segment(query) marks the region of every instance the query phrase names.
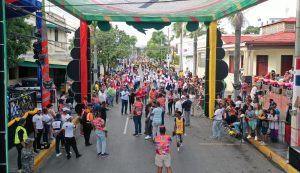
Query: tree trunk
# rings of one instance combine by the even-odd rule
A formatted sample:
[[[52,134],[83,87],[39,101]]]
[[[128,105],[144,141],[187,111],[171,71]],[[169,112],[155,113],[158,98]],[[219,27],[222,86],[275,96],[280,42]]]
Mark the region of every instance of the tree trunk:
[[[194,46],[193,44],[194,48],[194,55],[193,58],[194,56],[193,63],[193,74],[194,76],[197,75],[197,43],[198,39],[196,34],[195,33],[194,40]]]
[[[240,84],[240,78],[239,80],[240,70],[240,44],[241,30],[243,18],[242,13],[238,13],[236,17],[237,17],[235,25],[235,44],[234,61],[234,84],[236,85]],[[239,90],[235,89],[234,92],[234,97],[236,98],[239,94]]]
[[[102,65],[103,63],[103,68],[104,76],[106,74],[107,70],[106,63],[103,62]]]

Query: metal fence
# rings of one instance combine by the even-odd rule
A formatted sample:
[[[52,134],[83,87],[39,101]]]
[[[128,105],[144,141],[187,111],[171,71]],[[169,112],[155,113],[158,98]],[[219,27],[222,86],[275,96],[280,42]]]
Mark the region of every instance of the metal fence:
[[[36,92],[26,92],[14,91],[9,93],[8,108],[9,112],[8,117],[9,122],[15,118],[23,116],[26,112],[33,110],[36,106],[37,105],[36,98]]]

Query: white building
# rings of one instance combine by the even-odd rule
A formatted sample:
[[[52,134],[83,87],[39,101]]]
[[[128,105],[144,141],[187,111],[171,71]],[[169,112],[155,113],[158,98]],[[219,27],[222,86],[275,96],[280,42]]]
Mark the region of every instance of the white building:
[[[47,22],[48,51],[49,62],[50,66],[50,77],[54,82],[58,90],[65,81],[66,67],[71,60],[69,46],[70,48],[71,44],[68,39],[68,34],[72,33],[73,29],[69,29],[66,24],[66,19],[52,12],[46,12],[46,19],[54,23]],[[17,67],[9,70],[9,85],[13,85],[17,83],[20,79],[25,78],[31,77],[36,78],[37,74],[37,65],[33,57],[33,53],[32,49],[25,54],[20,56],[20,58],[24,58],[24,62]],[[26,21],[34,26],[36,25],[36,20],[34,16],[32,16]],[[33,38],[32,43],[35,41]]]

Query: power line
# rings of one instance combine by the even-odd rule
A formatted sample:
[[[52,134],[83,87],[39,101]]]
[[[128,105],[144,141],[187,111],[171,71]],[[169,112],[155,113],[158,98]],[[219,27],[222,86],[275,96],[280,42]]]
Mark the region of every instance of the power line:
[[[8,30],[8,34],[9,34],[13,35],[17,37],[20,36],[18,37],[28,38],[37,39],[37,37],[33,36],[26,35],[14,32],[9,32]],[[55,42],[65,44],[70,44],[72,43],[66,42],[61,42],[53,40],[46,40],[49,42]]]
[[[18,6],[11,4],[6,4],[7,6],[8,7],[16,11],[21,11],[21,12],[34,16],[50,23],[54,24],[63,28],[64,28],[66,27],[59,24],[56,23],[44,18],[31,13],[31,12],[28,11],[23,9]],[[70,30],[74,32],[75,32],[75,30],[69,29]],[[18,12],[14,12],[16,13]]]
[[[78,4],[73,4],[65,5],[67,4],[61,5],[60,5],[61,7],[74,6],[86,6],[103,5],[122,5],[139,4],[159,4],[166,3],[179,2],[183,2],[192,1],[190,0],[164,0],[160,1],[150,1],[134,2],[126,2],[110,3],[94,3]],[[52,7],[57,5],[45,5],[45,7]],[[32,6],[17,6],[20,7],[34,7]]]

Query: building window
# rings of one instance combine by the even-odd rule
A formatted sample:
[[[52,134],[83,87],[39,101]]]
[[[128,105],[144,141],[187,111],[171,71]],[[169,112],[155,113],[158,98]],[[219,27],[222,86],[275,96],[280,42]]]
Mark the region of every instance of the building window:
[[[293,65],[293,55],[282,55],[281,58],[281,75],[284,75],[286,71],[292,70],[291,69]]]
[[[229,57],[229,73],[234,73],[234,57],[235,56],[231,55]]]
[[[59,30],[55,29],[55,41],[58,42],[58,31]]]

